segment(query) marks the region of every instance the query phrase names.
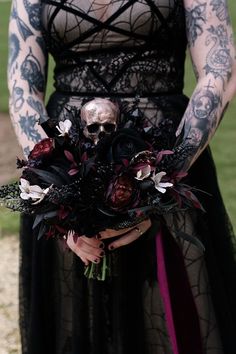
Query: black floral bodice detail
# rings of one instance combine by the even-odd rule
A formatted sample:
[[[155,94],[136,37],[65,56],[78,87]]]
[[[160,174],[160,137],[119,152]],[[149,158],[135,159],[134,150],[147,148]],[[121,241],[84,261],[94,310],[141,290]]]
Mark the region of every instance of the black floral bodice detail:
[[[112,0],[106,5],[97,5],[95,0],[91,1],[87,0],[42,0],[42,20],[46,42],[49,52],[53,55],[56,64],[55,73],[55,87],[58,92],[78,95],[82,93],[111,94],[153,95],[163,93],[181,93],[183,86],[183,77],[186,41],[184,12],[182,0]]]

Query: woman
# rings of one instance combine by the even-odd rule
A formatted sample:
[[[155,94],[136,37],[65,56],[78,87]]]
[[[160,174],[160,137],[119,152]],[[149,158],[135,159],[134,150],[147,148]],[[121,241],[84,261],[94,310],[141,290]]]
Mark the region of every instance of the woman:
[[[10,22],[9,86],[11,115],[17,135],[26,155],[37,141],[48,135],[53,135],[58,121],[76,116],[85,102],[95,97],[116,99],[124,109],[137,111],[145,117],[146,124],[157,125],[166,119],[170,119],[174,138],[179,149],[188,147],[189,154],[177,162],[176,169],[188,171],[190,184],[210,193],[200,197],[206,211],[205,215],[188,211],[166,216],[164,232],[165,264],[169,279],[170,308],[163,292],[161,278],[155,279],[163,264],[157,261],[151,220],[146,220],[135,227],[118,231],[106,230],[90,239],[83,236],[76,241],[68,234],[67,243],[72,252],[62,251],[55,240],[36,241],[32,236],[32,223],[29,218],[23,217],[21,229],[20,308],[20,323],[23,353],[96,353],[100,354],[113,353],[167,354],[233,353],[235,349],[235,323],[234,302],[236,278],[232,234],[218,188],[213,163],[207,146],[217,127],[229,102],[236,92],[236,65],[232,31],[226,3],[222,0],[128,0],[100,1],[54,0],[13,0]],[[92,262],[99,262],[103,256],[101,249],[106,238],[117,256],[117,275],[104,282],[88,281],[83,275],[83,265]],[[182,93],[185,52],[187,42],[197,78],[197,85],[189,101]],[[55,59],[55,91],[50,98],[46,109],[44,105],[48,51]],[[183,231],[200,238],[206,249],[204,254],[193,245],[176,237],[177,232]]]

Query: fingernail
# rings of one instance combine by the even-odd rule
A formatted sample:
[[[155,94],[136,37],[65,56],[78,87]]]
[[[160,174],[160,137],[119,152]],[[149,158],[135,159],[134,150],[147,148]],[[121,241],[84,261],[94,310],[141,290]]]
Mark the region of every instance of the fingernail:
[[[97,234],[96,237],[96,239],[101,239],[101,235],[99,234]]]
[[[104,256],[105,254],[105,252],[103,250],[100,254],[100,256]]]
[[[97,263],[99,262],[99,259],[95,259],[94,262]]]
[[[109,250],[113,250],[114,248],[113,244],[112,246],[111,244],[109,247]]]
[[[106,245],[102,242],[99,246],[99,248],[102,248],[102,250],[105,246]]]

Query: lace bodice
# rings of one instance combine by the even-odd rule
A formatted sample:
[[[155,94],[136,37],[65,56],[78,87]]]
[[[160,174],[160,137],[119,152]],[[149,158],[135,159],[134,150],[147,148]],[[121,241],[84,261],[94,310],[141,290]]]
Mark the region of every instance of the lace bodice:
[[[186,44],[184,12],[182,0],[113,0],[100,4],[98,0],[89,1],[85,0],[80,1],[76,0],[42,0],[42,21],[44,29],[44,35],[49,52],[53,55],[56,63],[55,76],[55,86],[58,91],[78,94],[90,92],[102,94],[139,94],[178,93],[182,91],[183,83],[183,70]]]

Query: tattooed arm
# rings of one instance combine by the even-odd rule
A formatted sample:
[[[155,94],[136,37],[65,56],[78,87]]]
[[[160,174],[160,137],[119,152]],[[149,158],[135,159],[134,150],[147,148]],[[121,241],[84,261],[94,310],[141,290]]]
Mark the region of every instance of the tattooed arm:
[[[186,170],[190,167],[209,142],[215,131],[225,111],[229,102],[236,93],[236,54],[233,42],[233,36],[227,7],[226,0],[184,0],[186,12],[186,25],[189,48],[195,73],[197,78],[197,84],[183,118],[177,131],[177,136],[181,137],[181,143],[178,148],[183,148],[188,152],[188,156],[180,164],[179,168]]]
[[[26,156],[37,141],[47,136],[44,131],[38,123],[47,120],[47,114],[44,105],[44,98],[47,64],[47,55],[45,49],[41,31],[40,16],[40,0],[13,0],[12,5],[9,27],[9,47],[8,70],[8,84],[10,95],[9,108],[11,117],[17,136]]]

